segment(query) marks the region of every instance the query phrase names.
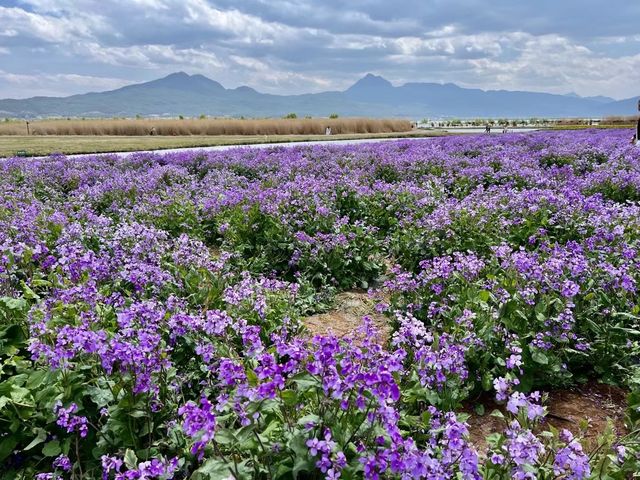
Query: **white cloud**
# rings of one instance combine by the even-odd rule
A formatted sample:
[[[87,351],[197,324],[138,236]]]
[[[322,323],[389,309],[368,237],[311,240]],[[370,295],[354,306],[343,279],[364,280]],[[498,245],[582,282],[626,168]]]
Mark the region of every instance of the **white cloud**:
[[[640,70],[640,54],[611,58],[596,53],[583,45],[575,44],[566,38],[555,35],[535,36],[526,35],[521,38],[522,42],[516,45],[520,55],[513,59],[505,60],[487,57],[469,60],[476,80],[459,82],[467,85],[498,89],[521,89],[559,93],[573,91],[584,96],[595,95],[607,92],[619,98],[631,96],[637,93],[637,74]]]
[[[224,10],[213,7],[203,0],[186,0],[184,4],[186,15],[184,21],[188,24],[204,25],[220,32],[232,35],[234,42],[266,44],[273,44],[287,37],[291,38],[298,33],[298,29],[275,22],[267,22],[254,15],[250,15],[234,9]]]
[[[524,89],[562,93],[573,91],[583,95],[605,94],[618,97],[636,95],[640,50],[640,36],[624,25],[615,30],[570,17],[561,22],[552,13],[567,8],[565,1],[543,10],[515,1],[489,11],[469,7],[466,17],[461,16],[459,2],[436,2],[427,10],[413,8],[420,3],[409,1],[400,4],[363,1],[351,2],[300,0],[247,0],[242,2],[193,0],[20,0],[25,8],[0,6],[0,51],[4,71],[14,70],[37,79],[71,71],[75,62],[88,78],[150,78],[177,70],[204,73],[230,86],[248,84],[260,90],[278,93],[296,93],[348,87],[362,72],[374,71],[401,84],[408,81],[446,81],[479,88]],[[65,93],[73,93],[83,85],[69,78]],[[20,83],[12,83],[14,92],[20,92]],[[623,24],[626,17],[615,9]],[[547,11],[548,22],[541,25]],[[25,93],[33,90],[28,83]]]
[[[71,74],[17,74],[6,72],[0,69],[0,87],[4,84],[7,89],[18,87],[24,92],[23,97],[42,95],[46,95],[51,96],[68,94],[70,88],[77,93],[91,91],[98,91],[118,88],[130,83],[127,79]]]
[[[105,27],[100,18],[96,16],[88,16],[80,12],[72,18],[58,17],[29,12],[19,8],[0,6],[0,25],[7,25],[11,27],[2,29],[2,35],[12,37],[23,36],[27,38],[32,38],[51,43],[59,43],[70,42],[82,38],[92,38],[94,31],[100,30]]]
[[[106,47],[94,42],[76,45],[72,53],[84,55],[92,61],[122,67],[126,66],[150,69],[165,68],[172,65],[177,68],[187,66],[196,67],[200,69],[217,69],[225,67],[215,53],[197,48],[178,48],[171,45],[145,45],[126,47]]]
[[[250,81],[246,83],[258,90],[268,93],[281,93],[285,91],[289,93],[306,93],[327,90],[333,86],[331,81],[321,77],[277,69],[270,64],[250,57],[244,57],[235,55],[231,55],[229,59],[242,68],[252,70]]]

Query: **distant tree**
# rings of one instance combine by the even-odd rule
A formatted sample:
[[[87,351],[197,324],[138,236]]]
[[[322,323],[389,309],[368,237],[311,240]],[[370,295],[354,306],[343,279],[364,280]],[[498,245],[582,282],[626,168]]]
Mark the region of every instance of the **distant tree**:
[[[136,114],[135,118],[139,120],[140,119],[143,117],[139,114]]]
[[[179,115],[179,117],[177,117],[181,120],[184,120],[184,116],[183,115]]]
[[[305,119],[312,119],[312,116],[308,115],[307,116],[306,114]]]
[[[207,116],[205,114],[201,114],[199,117],[199,119],[203,120],[207,118]]]
[[[282,118],[289,119],[297,119],[297,114],[295,113],[290,113],[286,115]]]
[[[336,113],[333,113],[329,115],[329,118],[332,119],[336,119],[340,116]]]

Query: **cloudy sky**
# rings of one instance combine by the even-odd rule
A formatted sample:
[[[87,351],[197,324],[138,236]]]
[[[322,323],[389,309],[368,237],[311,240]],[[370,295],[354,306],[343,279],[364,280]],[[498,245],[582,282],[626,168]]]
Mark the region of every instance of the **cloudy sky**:
[[[299,93],[346,88],[367,72],[379,73],[396,85],[411,81],[453,82],[463,86],[490,89],[529,90],[625,98],[640,94],[640,0],[480,0],[405,0],[401,1],[339,0],[0,0],[0,98],[22,98],[37,95],[62,95],[115,88],[129,83],[149,80],[180,70],[190,73],[202,73],[230,88],[245,84],[269,93]]]

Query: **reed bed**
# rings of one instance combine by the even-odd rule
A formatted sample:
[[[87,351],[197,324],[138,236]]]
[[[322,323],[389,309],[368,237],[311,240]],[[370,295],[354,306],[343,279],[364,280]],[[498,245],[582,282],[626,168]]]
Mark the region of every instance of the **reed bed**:
[[[34,135],[83,135],[106,136],[140,136],[149,135],[172,136],[205,135],[320,135],[325,133],[326,128],[330,126],[332,134],[378,133],[406,132],[412,129],[411,121],[395,119],[347,118],[331,119],[313,118],[315,119],[129,119],[43,120],[29,122],[29,134]],[[0,135],[25,135],[27,126],[24,122],[12,121],[0,124]]]
[[[602,124],[611,125],[630,125],[635,124],[637,120],[637,116],[633,115],[634,116],[608,116],[603,118],[601,122]]]

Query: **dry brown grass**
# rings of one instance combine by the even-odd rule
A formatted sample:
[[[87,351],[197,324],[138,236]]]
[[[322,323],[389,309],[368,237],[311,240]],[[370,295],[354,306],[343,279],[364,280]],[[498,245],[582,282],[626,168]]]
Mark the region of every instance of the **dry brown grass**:
[[[180,136],[132,136],[62,135],[58,136],[50,135],[29,136],[23,135],[10,135],[0,136],[0,158],[14,155],[18,152],[25,152],[29,156],[49,155],[54,152],[69,154],[91,154],[96,153],[140,151],[196,147],[203,147],[227,145],[246,145],[268,143],[284,143],[310,141],[335,140],[356,140],[390,138],[423,138],[448,135],[441,131],[415,129],[409,132],[333,135],[329,137],[322,135],[230,135],[200,136],[196,135]]]
[[[631,125],[635,124],[637,120],[637,116],[607,116],[602,119],[601,123],[608,125]]]
[[[30,135],[90,135],[139,136],[148,135],[175,136],[198,135],[323,135],[327,126],[331,127],[332,134],[377,133],[405,132],[411,130],[411,121],[394,119],[340,118],[338,119],[184,119],[126,119],[42,120],[29,122]],[[24,122],[13,121],[0,124],[0,135],[25,135],[26,127]]]
[[[577,118],[561,118],[563,119],[558,119],[554,121],[554,125],[563,126],[590,125],[590,121],[589,119]]]

